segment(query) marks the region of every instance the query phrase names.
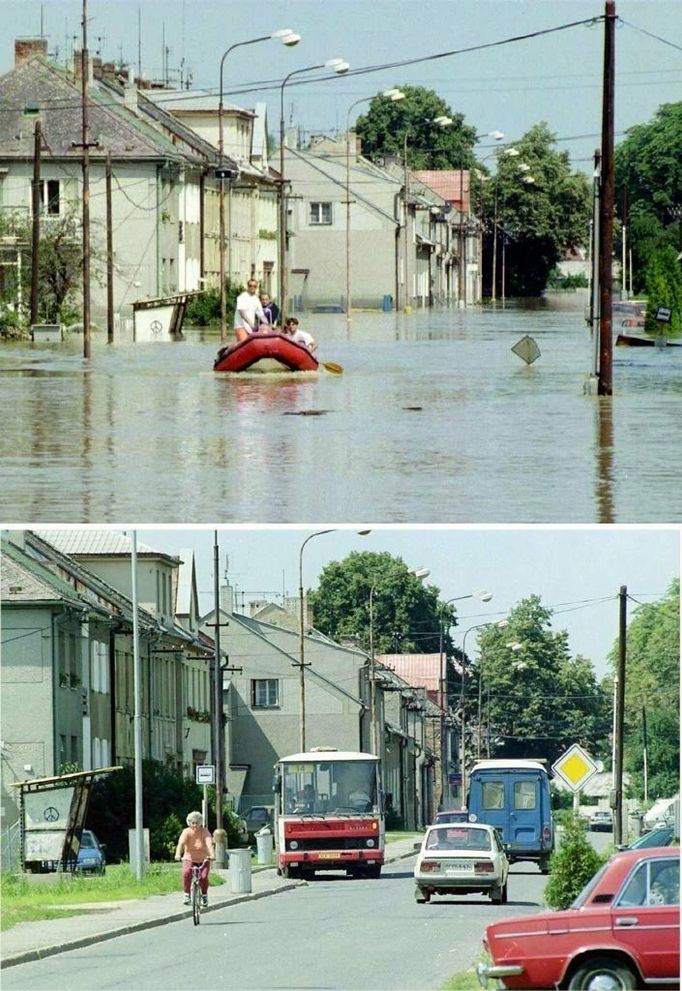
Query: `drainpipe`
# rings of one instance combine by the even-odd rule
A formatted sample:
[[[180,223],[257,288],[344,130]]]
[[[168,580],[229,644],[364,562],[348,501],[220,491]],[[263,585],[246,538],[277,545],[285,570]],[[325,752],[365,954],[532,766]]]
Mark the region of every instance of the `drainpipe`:
[[[57,697],[59,673],[56,643],[56,636],[57,616],[52,611],[51,620],[52,688],[52,744],[53,748],[52,771],[52,776],[57,775],[58,769],[59,738],[57,720]]]
[[[156,297],[160,296],[161,276],[160,265],[161,251],[160,206],[161,202],[160,193],[161,172],[162,166],[157,164],[155,196],[156,195],[156,271]]]

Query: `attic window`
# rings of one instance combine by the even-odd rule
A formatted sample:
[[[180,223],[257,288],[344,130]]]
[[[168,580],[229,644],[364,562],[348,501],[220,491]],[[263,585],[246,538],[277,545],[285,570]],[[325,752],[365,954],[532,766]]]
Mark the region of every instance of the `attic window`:
[[[40,107],[36,105],[25,105],[23,112],[23,117],[35,117],[39,116],[40,112]]]

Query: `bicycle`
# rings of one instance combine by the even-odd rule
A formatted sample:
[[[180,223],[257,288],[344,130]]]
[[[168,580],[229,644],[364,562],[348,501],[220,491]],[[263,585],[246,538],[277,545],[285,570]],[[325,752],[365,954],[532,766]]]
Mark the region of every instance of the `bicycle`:
[[[194,925],[200,924],[200,919],[202,904],[202,896],[200,886],[200,875],[204,866],[209,862],[210,858],[206,858],[201,864],[192,864],[192,873],[190,893],[190,903],[192,907],[192,912]]]

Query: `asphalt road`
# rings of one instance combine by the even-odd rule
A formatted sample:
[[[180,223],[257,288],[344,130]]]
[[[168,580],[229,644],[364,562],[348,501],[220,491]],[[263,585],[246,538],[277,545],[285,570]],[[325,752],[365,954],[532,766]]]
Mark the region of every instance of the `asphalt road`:
[[[3,991],[111,991],[169,991],[236,988],[258,991],[289,991],[293,989],[341,989],[345,991],[437,989],[453,974],[467,969],[478,956],[485,924],[502,917],[539,912],[545,880],[533,864],[516,864],[511,868],[508,905],[496,907],[480,895],[440,898],[421,906],[415,902],[411,858],[387,867],[379,880],[353,880],[330,874],[297,889],[207,914],[198,928],[189,919],[10,968],[2,973]]]

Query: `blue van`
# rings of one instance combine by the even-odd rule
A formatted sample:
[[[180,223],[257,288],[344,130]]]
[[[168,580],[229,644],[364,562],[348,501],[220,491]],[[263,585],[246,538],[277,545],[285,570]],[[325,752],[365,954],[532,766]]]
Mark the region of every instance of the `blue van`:
[[[543,875],[549,873],[549,860],[554,848],[554,831],[550,800],[549,777],[542,763],[536,760],[479,760],[470,771],[468,801],[469,820],[485,823],[497,828],[506,846],[510,863],[528,860],[537,862]]]

